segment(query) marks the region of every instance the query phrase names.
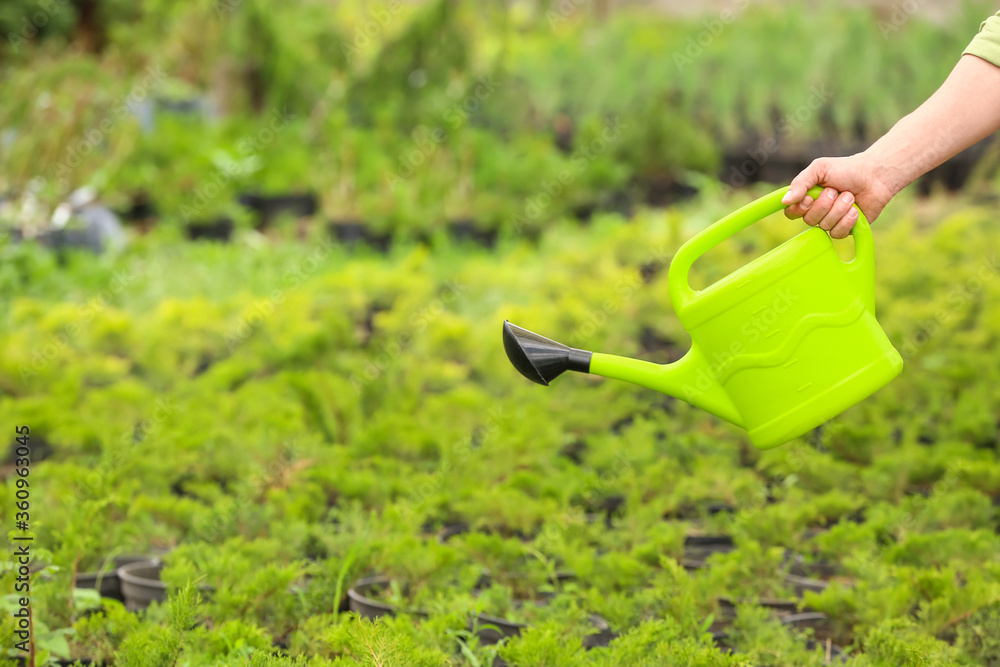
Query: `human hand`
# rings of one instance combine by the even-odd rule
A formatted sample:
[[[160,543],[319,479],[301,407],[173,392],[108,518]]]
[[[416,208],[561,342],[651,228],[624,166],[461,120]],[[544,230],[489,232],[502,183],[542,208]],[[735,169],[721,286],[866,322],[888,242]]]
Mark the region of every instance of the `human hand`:
[[[852,206],[855,202],[864,213],[869,222],[873,222],[880,214],[895,192],[878,177],[872,164],[863,152],[849,157],[815,159],[808,167],[795,177],[781,203],[786,204],[785,215],[790,219],[802,218],[811,226],[818,226],[830,233],[833,238],[846,238],[857,221],[857,210]],[[825,187],[815,200],[806,193],[816,185]]]

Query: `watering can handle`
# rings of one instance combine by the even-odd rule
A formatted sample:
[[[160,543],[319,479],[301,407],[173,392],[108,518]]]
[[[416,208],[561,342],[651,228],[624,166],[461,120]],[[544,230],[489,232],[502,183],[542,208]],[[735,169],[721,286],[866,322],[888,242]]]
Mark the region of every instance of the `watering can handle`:
[[[669,268],[668,279],[671,301],[678,313],[695,300],[701,292],[692,289],[688,282],[688,274],[693,263],[703,254],[731,236],[768,216],[784,209],[782,198],[787,191],[786,186],[746,205],[703,230],[682,245],[674,256]],[[874,252],[872,232],[864,213],[854,204],[858,211],[858,219],[852,230],[855,242],[855,257],[848,265],[848,271],[859,287],[865,306],[874,314]],[[807,193],[815,199],[823,189],[815,186]]]

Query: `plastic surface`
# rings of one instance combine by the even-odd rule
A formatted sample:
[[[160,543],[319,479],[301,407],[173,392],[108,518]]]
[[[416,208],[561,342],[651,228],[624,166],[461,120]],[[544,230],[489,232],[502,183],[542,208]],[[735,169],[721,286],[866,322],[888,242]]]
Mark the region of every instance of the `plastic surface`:
[[[505,350],[511,362],[520,373],[533,382],[547,386],[551,381],[567,370],[588,373],[591,360],[591,353],[573,348],[549,339],[517,326],[505,320],[503,327],[503,339]]]
[[[147,608],[154,601],[161,602],[167,599],[166,585],[159,578],[163,566],[161,562],[155,561],[138,561],[121,566],[117,571],[121,592],[127,608],[133,611]]]
[[[119,578],[114,570],[109,571],[82,573],[77,573],[75,584],[76,588],[97,590],[101,597],[109,598],[123,601]]]
[[[861,210],[853,232],[856,257],[850,262],[841,261],[827,232],[813,226],[703,290],[692,290],[687,279],[692,263],[706,251],[763,218],[782,209],[781,199],[788,188],[779,189],[741,208],[693,237],[678,250],[668,270],[670,296],[678,317],[692,336],[692,349],[678,361],[664,365],[594,352],[589,372],[635,383],[673,395],[746,429],[753,444],[762,450],[778,446],[807,432],[872,394],[902,372],[903,362],[874,317],[874,250],[870,226]]]

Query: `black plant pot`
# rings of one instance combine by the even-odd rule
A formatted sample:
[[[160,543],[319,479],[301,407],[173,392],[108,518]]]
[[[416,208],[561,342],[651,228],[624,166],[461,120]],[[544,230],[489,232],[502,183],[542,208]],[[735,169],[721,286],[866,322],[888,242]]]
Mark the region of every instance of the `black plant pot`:
[[[726,553],[735,549],[735,543],[730,535],[687,535],[685,539],[684,557],[681,564],[688,570],[698,569],[705,566],[707,559],[715,553]]]
[[[799,601],[795,599],[769,598],[740,598],[728,596],[719,596],[718,598],[721,608],[727,612],[734,610],[739,604],[753,604],[770,609],[772,609],[779,613],[794,613],[798,611]]]
[[[495,248],[498,237],[498,229],[484,229],[471,219],[457,219],[448,221],[447,226],[451,238],[458,242],[471,242],[487,248]]]
[[[603,520],[606,528],[613,529],[613,519],[623,515],[626,498],[623,494],[611,494],[595,500],[575,498],[571,501],[574,505],[580,506],[585,510],[588,523],[592,523],[598,520]]]
[[[389,585],[391,579],[381,576],[373,576],[360,579],[348,590],[349,610],[367,618],[376,618],[382,616],[393,616],[400,612],[395,606],[372,598],[371,594]],[[495,644],[504,638],[518,636],[528,625],[488,614],[481,613],[470,617],[467,630],[475,633],[482,644]],[[583,641],[586,648],[605,646],[617,636],[604,619],[596,615],[591,615],[591,621],[597,632],[590,635]],[[566,581],[575,578],[571,572],[554,573],[556,581]],[[407,610],[407,614],[421,618],[429,618],[429,613],[422,610]],[[490,580],[488,575],[484,575],[476,587],[488,587]]]
[[[126,209],[118,212],[118,214],[125,222],[141,222],[150,220],[156,218],[158,214],[157,208],[152,200],[145,193],[140,193],[133,197],[130,206]]]
[[[598,208],[598,204],[591,202],[573,206],[570,210],[574,218],[580,222],[589,222]]]
[[[371,593],[388,585],[390,580],[385,577],[374,576],[361,579],[348,591],[349,610],[367,618],[396,615],[399,611],[395,606],[370,597]],[[495,644],[503,638],[516,636],[527,626],[498,617],[485,614],[480,614],[470,619],[468,629],[476,634],[483,644]],[[428,612],[421,610],[407,610],[407,614],[421,618],[429,617]]]
[[[491,615],[481,613],[470,620],[470,630],[475,632],[481,643],[486,644],[495,644],[505,638],[510,638],[518,636],[520,632],[528,627],[526,624],[511,621]]]
[[[800,629],[812,629],[814,633],[814,638],[819,641],[824,641],[831,636],[831,625],[827,615],[821,612],[801,612],[784,615],[780,619],[783,624]]]
[[[785,579],[786,584],[794,588],[796,595],[800,597],[806,592],[814,592],[819,593],[825,590],[829,586],[828,582],[822,580],[805,577],[792,574],[788,574]]]
[[[731,514],[736,512],[737,508],[730,503],[714,501],[700,504],[686,503],[664,513],[663,518],[669,520],[680,520],[699,519],[705,516],[714,516],[721,513],[726,513]],[[728,539],[731,546],[732,540],[726,536],[712,536],[715,541]],[[696,537],[695,541],[701,538]]]
[[[791,553],[789,558],[790,562],[789,574],[795,576],[824,581],[825,582],[843,573],[842,567],[838,564],[834,562],[822,559],[816,560],[807,560],[800,554]]]
[[[495,644],[505,638],[517,637],[521,632],[529,627],[527,624],[512,621],[491,615],[481,613],[470,619],[469,629],[475,633],[482,644]],[[606,646],[619,635],[612,631],[606,620],[595,614],[590,614],[589,619],[596,632],[590,634],[583,638],[582,644],[586,650]]]
[[[341,243],[348,246],[355,246],[359,244],[364,244],[380,252],[387,252],[391,244],[391,236],[387,234],[379,234],[372,231],[364,222],[356,220],[345,220],[343,221],[332,221],[327,224],[327,228],[329,235]]]
[[[394,616],[398,611],[395,606],[380,601],[368,596],[376,591],[387,586],[389,582],[389,578],[378,576],[361,578],[347,591],[349,610],[367,618],[377,618],[383,616]],[[425,613],[418,610],[410,613],[423,617]]]
[[[620,635],[611,630],[610,626],[605,619],[595,614],[590,614],[590,620],[592,624],[597,631],[584,637],[582,641],[583,647],[588,650],[595,648],[607,646]]]
[[[164,565],[157,557],[152,560],[146,559],[129,562],[122,565],[116,570],[126,608],[132,611],[139,611],[145,609],[153,602],[163,602],[167,600],[168,596],[166,585],[159,577]],[[209,594],[213,591],[212,587],[205,584],[199,584],[198,588],[202,595]],[[135,557],[127,556],[123,559],[130,559]]]
[[[690,199],[698,194],[698,189],[692,186],[675,181],[672,177],[660,175],[638,178],[643,192],[644,203],[654,206],[667,206]]]
[[[841,647],[826,641],[815,641],[811,639],[806,642],[807,649],[812,650],[819,648],[823,648],[827,650],[828,656],[824,664],[830,664],[847,662],[848,658],[844,655]],[[728,654],[734,654],[736,653],[728,642],[728,634],[723,631],[711,633],[713,640],[721,652]]]
[[[156,560],[157,555],[147,555],[125,554],[112,557],[113,567],[103,571],[76,573],[76,588],[97,589],[101,597],[113,599],[124,602],[118,571],[122,566],[139,562],[150,563]]]
[[[76,588],[87,589],[96,589],[102,598],[108,598],[123,602],[124,600],[121,590],[119,577],[116,570],[106,570],[102,572],[94,572],[78,573],[76,577]]]
[[[140,561],[127,564],[118,568],[117,572],[126,608],[132,611],[138,611],[146,608],[153,602],[164,602],[167,598],[167,591],[166,586],[160,579],[160,575],[163,565],[158,559],[151,561]]]
[[[135,202],[131,208],[127,212],[128,220],[135,221],[157,218],[158,212],[152,201],[147,200]]]
[[[685,538],[685,547],[711,549],[714,551],[729,551],[735,548],[735,543],[730,535],[687,535]]]
[[[168,552],[161,550],[162,551],[153,550],[148,554],[123,554],[113,557],[113,561],[115,565],[116,569],[133,563],[144,562],[151,562],[157,560]]]
[[[52,444],[41,434],[37,436],[32,435],[29,445],[31,463],[41,462],[51,457],[56,451]],[[22,446],[17,440],[12,439],[1,465],[13,466],[18,458],[17,449]]]
[[[588,449],[586,442],[581,439],[577,439],[569,444],[562,447],[559,451],[559,456],[563,457],[568,459],[577,465],[582,465],[583,461]]]
[[[290,215],[296,217],[306,217],[315,215],[318,207],[316,196],[312,193],[292,193],[280,195],[269,196],[256,193],[242,193],[238,199],[239,203],[254,211],[258,214],[258,228],[269,226],[279,215]]]
[[[452,537],[469,532],[470,528],[469,524],[466,522],[454,522],[444,524],[438,533],[438,538],[439,542],[443,543],[447,541]]]
[[[230,241],[235,226],[233,220],[228,217],[220,217],[212,220],[200,221],[196,221],[189,224],[186,231],[187,235],[190,240],[216,240],[226,242]]]
[[[796,599],[758,598],[739,598],[721,595],[718,599],[719,605],[711,630],[714,638],[716,634],[721,635],[720,645],[728,650],[732,649],[725,642],[726,630],[736,618],[737,605],[752,604],[771,610],[773,615],[785,625],[802,630],[813,628],[813,637],[818,640],[826,640],[834,636],[834,632],[826,614],[809,610],[799,611],[800,602]]]

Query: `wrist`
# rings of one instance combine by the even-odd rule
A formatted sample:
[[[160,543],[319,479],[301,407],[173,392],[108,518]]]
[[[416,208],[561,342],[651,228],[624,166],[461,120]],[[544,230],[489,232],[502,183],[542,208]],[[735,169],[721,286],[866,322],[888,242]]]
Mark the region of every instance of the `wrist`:
[[[887,200],[897,194],[914,180],[915,176],[908,173],[903,165],[907,165],[906,161],[889,155],[885,149],[877,142],[858,155],[866,167],[874,186],[878,186],[888,194]]]

